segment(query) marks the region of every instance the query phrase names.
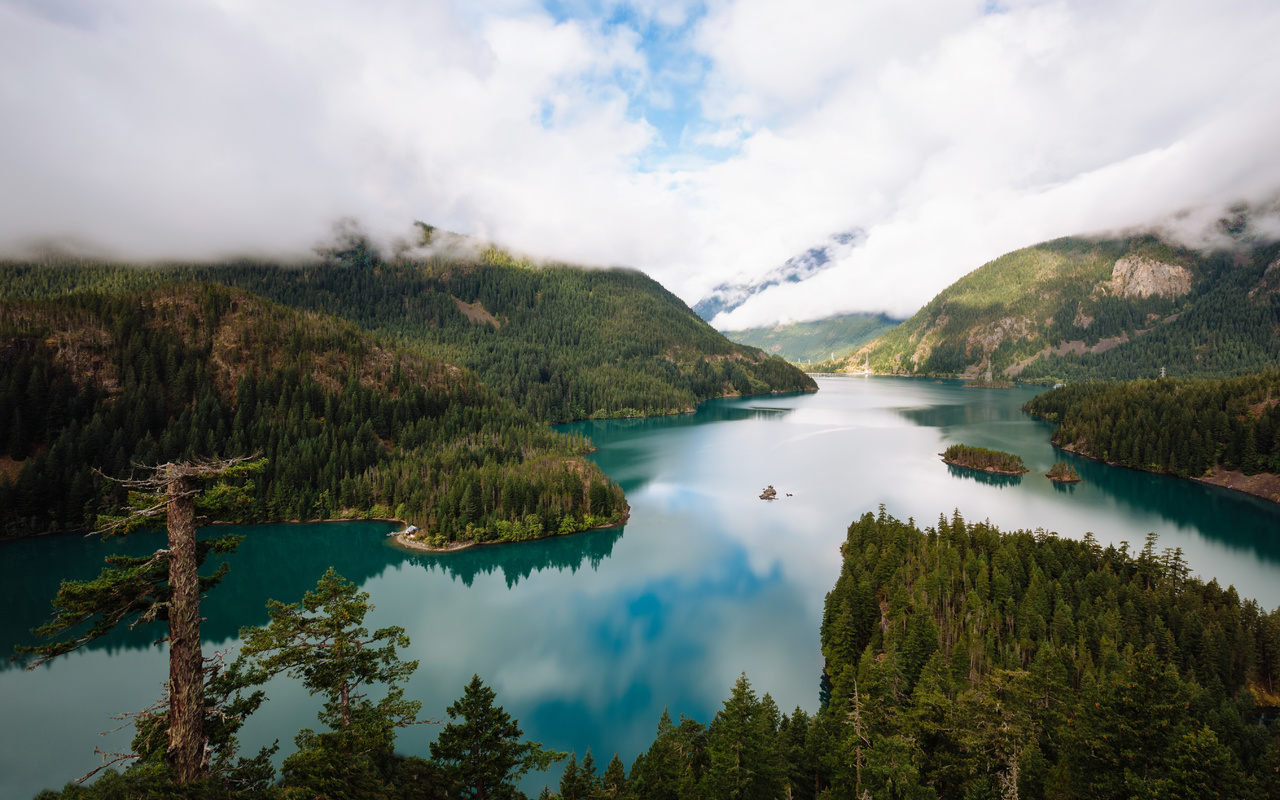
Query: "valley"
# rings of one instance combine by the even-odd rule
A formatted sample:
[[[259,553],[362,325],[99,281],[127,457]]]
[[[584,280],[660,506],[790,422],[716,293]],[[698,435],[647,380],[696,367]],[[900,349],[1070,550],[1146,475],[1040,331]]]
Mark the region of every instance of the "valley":
[[[232,582],[205,600],[207,647],[233,650],[262,617],[263,600],[306,590],[315,564],[337,565],[375,600],[374,620],[404,629],[403,647],[427,672],[407,685],[406,703],[442,709],[480,669],[561,765],[518,775],[525,794],[692,798],[719,791],[732,724],[758,732],[744,759],[783,766],[751,778],[760,792],[909,784],[936,797],[962,797],[1018,780],[1030,796],[1046,796],[1065,771],[1082,777],[1074,797],[1132,788],[1027,691],[1046,690],[1102,732],[1109,716],[1088,717],[1086,698],[1099,696],[1118,709],[1135,675],[1155,668],[1186,705],[1149,754],[1158,781],[1180,780],[1180,748],[1199,747],[1229,784],[1254,793],[1280,750],[1252,720],[1280,702],[1277,514],[1273,497],[1279,385],[1271,371],[1220,380],[1074,381],[1054,390],[1013,382],[1057,368],[1105,370],[1105,357],[1157,340],[1182,353],[1184,319],[1234,344],[1203,367],[1244,371],[1269,362],[1266,247],[1224,277],[1218,261],[1139,238],[1122,242],[1055,241],[983,266],[905,323],[864,315],[768,330],[760,343],[775,351],[863,337],[824,369],[895,373],[813,378],[779,356],[723,338],[659,284],[636,272],[532,265],[491,247],[476,258],[386,259],[365,246],[331,249],[319,265],[235,263],[134,268],[106,263],[0,266],[4,475],[0,490],[11,645],[24,646],[62,580],[59,603],[90,589],[96,563],[128,565],[156,541],[141,533],[105,541],[29,534],[84,530],[134,498],[101,487],[97,475],[127,475],[132,465],[253,452],[266,456],[263,471],[215,515],[245,541],[239,553],[218,555]],[[1,708],[51,760],[17,747],[2,789],[28,795],[74,761],[66,749],[97,734],[94,713],[50,728],[32,708],[98,706],[85,672],[163,680],[163,656],[141,632],[120,629],[40,669],[56,678]],[[339,753],[323,736],[270,752],[305,721],[314,701],[278,676],[266,684],[272,703],[246,720],[242,743],[281,784],[225,795],[272,797],[324,780]],[[358,760],[360,780],[403,792],[408,779],[451,797],[430,729],[403,729],[392,761]],[[1037,328],[1027,297],[1075,306],[1073,340],[1052,316]],[[849,771],[829,758],[850,747],[880,772]],[[833,720],[866,715],[870,738],[849,739]],[[140,764],[98,785],[161,780]],[[0,696],[16,696],[27,674],[0,670]],[[918,740],[917,771],[901,772],[901,749]],[[975,742],[1004,754],[984,761],[962,755]],[[1236,310],[1241,287],[1252,287],[1253,315]],[[590,755],[616,754],[602,779]],[[1031,279],[1060,293],[1011,290]]]
[[[533,740],[582,758],[588,745],[601,766],[617,751],[631,776],[634,758],[649,748],[664,708],[708,724],[742,672],[789,715],[819,713],[825,597],[842,574],[839,551],[850,523],[882,505],[897,520],[932,526],[959,511],[971,525],[985,520],[1005,531],[1051,527],[1065,543],[1091,533],[1098,546],[1139,550],[1148,531],[1158,534],[1158,548],[1180,548],[1194,575],[1218,579],[1265,610],[1280,606],[1279,506],[1174,478],[1110,466],[1053,448],[1050,425],[1019,410],[1039,389],[972,390],[954,381],[845,377],[820,379],[820,392],[710,401],[692,415],[583,421],[557,429],[562,435],[589,437],[598,449],[588,457],[624,489],[632,514],[623,528],[446,554],[410,553],[386,543],[387,522],[232,527],[246,538],[223,585],[208,598],[207,648],[232,647],[240,625],[265,623],[265,598],[297,598],[331,562],[372,594],[371,626],[405,625],[413,645],[403,656],[421,660],[407,695],[436,710],[453,701],[473,672],[482,675]],[[24,797],[77,776],[96,765],[93,747],[127,747],[127,732],[103,740],[113,711],[147,705],[164,675],[164,652],[151,646],[154,631],[125,631],[32,674],[8,665],[0,672],[0,709],[10,747],[0,758],[4,794]],[[148,552],[150,542],[61,535],[1,543],[8,642],[42,619],[59,579],[96,575],[104,553],[120,548]],[[300,686],[278,679],[267,687],[271,700],[250,719],[242,738],[249,753],[314,721],[314,702]],[[1019,477],[953,475],[935,454],[958,442],[1016,453],[1033,473]],[[397,750],[424,754],[434,733],[429,725],[401,730]],[[1057,486],[1040,475],[1064,457],[1080,472],[1080,484]],[[559,778],[533,772],[520,787],[532,797]],[[784,499],[764,504],[756,496],[770,483]],[[106,680],[121,688],[112,698],[101,697],[95,687]]]

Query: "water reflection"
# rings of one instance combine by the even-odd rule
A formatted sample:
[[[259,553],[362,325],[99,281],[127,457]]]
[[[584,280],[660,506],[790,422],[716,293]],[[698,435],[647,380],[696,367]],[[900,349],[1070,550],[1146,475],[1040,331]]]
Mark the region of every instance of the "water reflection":
[[[1195,530],[1200,536],[1235,550],[1244,551],[1267,563],[1280,564],[1280,506],[1249,495],[1171,476],[1155,474],[1113,466],[1054,448],[1055,460],[1068,460],[1083,480],[1072,487],[1103,493],[1113,502],[1132,511],[1158,516],[1180,527]]]
[[[987,472],[983,470],[970,469],[947,463],[946,466],[949,474],[957,478],[972,480],[986,485],[998,487],[1007,487],[1018,486],[1022,481],[1022,475],[1011,475]]]
[[[246,537],[237,552],[224,558],[232,567],[222,584],[209,592],[202,603],[202,638],[213,643],[236,639],[240,628],[267,624],[266,601],[297,602],[331,566],[350,581],[363,585],[392,567],[410,563],[429,573],[438,571],[470,587],[479,575],[501,574],[508,589],[540,570],[576,571],[598,568],[624,534],[622,528],[588,532],[537,542],[474,548],[449,554],[428,554],[394,547],[385,534],[399,526],[384,522],[342,522],[298,525],[220,526],[200,530],[201,538],[232,533]],[[0,654],[10,655],[16,645],[37,643],[30,631],[50,619],[52,601],[62,580],[87,580],[97,575],[107,554],[143,555],[165,545],[163,533],[149,531],[103,541],[98,537],[63,535],[4,543],[0,548],[7,569],[17,567],[0,585]],[[162,623],[119,628],[112,635],[94,640],[86,648],[110,653],[152,648],[165,631]],[[210,558],[202,572],[211,573],[221,562]],[[0,670],[21,666],[5,658]]]
[[[1055,461],[1066,460],[1074,466],[1082,479],[1082,484],[1051,483],[1055,495],[1085,504],[1124,509],[1127,516],[1154,517],[1182,530],[1194,531],[1203,539],[1229,549],[1247,553],[1266,563],[1280,564],[1280,539],[1275,533],[1280,522],[1280,507],[1259,498],[1179,478],[1116,467],[1061,450],[1050,444],[1055,425],[1021,411],[1021,406],[1045,388],[1024,386],[1001,390],[960,389],[957,381],[940,385],[922,384],[922,396],[929,404],[894,407],[893,413],[919,427],[938,429],[943,441],[1002,450],[1021,456],[1033,474],[1045,472]],[[1000,476],[949,467],[950,476],[1004,489],[1021,485],[1021,491],[1041,493],[1040,481],[1000,480]],[[1063,527],[1051,512],[1036,524]],[[1147,531],[1131,531],[1126,535],[1137,542]],[[1064,528],[1063,534],[1080,536],[1083,532]],[[1146,521],[1148,531],[1157,526]]]
[[[574,573],[583,568],[597,569],[603,560],[611,556],[615,543],[623,537],[624,527],[591,531],[539,541],[476,547],[453,553],[434,554],[410,550],[404,550],[404,560],[432,572],[439,571],[468,587],[472,586],[477,576],[501,573],[508,589],[514,588],[522,579],[527,579],[535,572],[552,569]]]
[[[560,430],[607,441],[610,452],[606,457],[610,463],[600,462],[606,472],[629,496],[645,489],[656,476],[663,474],[683,438],[687,438],[690,429],[735,422],[781,420],[794,412],[793,402],[812,393],[787,393],[770,396],[769,401],[778,405],[765,405],[761,398],[714,400],[703,403],[696,413],[650,418],[607,420],[590,420],[559,426]]]
[[[882,504],[897,517],[931,522],[957,508],[971,520],[988,519],[1005,529],[1045,527],[1076,538],[1092,530],[1100,541],[1140,543],[1148,530],[1160,533],[1162,546],[1181,546],[1194,569],[1271,608],[1280,602],[1280,507],[1190,482],[1114,468],[1053,449],[1050,426],[1019,411],[1034,389],[985,390],[907,379],[823,379],[820,393],[709,402],[694,416],[581,423],[570,428],[593,437],[600,450],[591,456],[626,490],[634,513],[624,529],[446,554],[409,553],[388,543],[385,522],[250,528],[224,585],[209,593],[205,637],[227,647],[240,627],[264,623],[266,598],[297,601],[331,564],[371,594],[370,626],[403,625],[413,643],[404,655],[422,663],[406,692],[437,717],[477,672],[531,737],[550,747],[630,760],[651,741],[662,709],[709,721],[742,671],[783,707],[816,710],[822,658],[817,637],[825,596],[840,572],[839,544],[850,521]],[[33,674],[0,671],[0,796],[27,796],[90,770],[110,713],[139,709],[158,697],[167,662],[151,631],[138,631],[61,660]],[[6,648],[45,618],[61,577],[91,578],[113,548],[149,553],[161,540],[141,538],[107,544],[72,536],[0,544],[0,641]],[[271,700],[243,732],[246,750],[279,739],[286,747],[300,727],[315,724],[316,700],[285,681],[268,687]],[[955,441],[1018,453],[1032,471],[1021,480],[941,469],[937,453]],[[405,731],[397,742],[406,753],[425,754],[436,729],[423,726]],[[1041,475],[1060,459],[1070,461],[1084,480],[1073,486],[1055,485]],[[533,777],[520,788],[533,797],[554,775]],[[767,483],[785,496],[773,504],[757,499]],[[101,686],[120,687],[104,699]]]

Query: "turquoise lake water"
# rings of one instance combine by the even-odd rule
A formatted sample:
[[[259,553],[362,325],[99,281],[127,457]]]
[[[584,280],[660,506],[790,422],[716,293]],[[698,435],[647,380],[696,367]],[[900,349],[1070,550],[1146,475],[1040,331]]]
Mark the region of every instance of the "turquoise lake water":
[[[372,595],[368,626],[403,625],[420,665],[406,694],[424,703],[423,716],[439,717],[477,672],[531,738],[560,750],[592,751],[601,766],[617,751],[627,766],[651,740],[664,707],[707,723],[744,670],[758,692],[770,692],[782,709],[817,710],[821,659],[818,630],[824,598],[839,572],[839,546],[849,521],[882,505],[892,515],[929,524],[958,508],[967,519],[988,519],[1004,528],[1045,528],[1073,538],[1092,530],[1100,541],[1141,545],[1148,530],[1160,534],[1160,547],[1181,547],[1193,569],[1273,608],[1280,604],[1280,506],[1211,487],[1114,468],[1057,451],[1048,443],[1052,427],[1018,410],[1038,389],[967,390],[955,382],[853,377],[820,379],[819,393],[713,401],[689,416],[566,425],[594,438],[597,461],[626,491],[633,513],[625,528],[437,556],[407,552],[388,543],[386,522],[251,526],[225,581],[204,604],[206,651],[234,647],[240,626],[265,624],[267,598],[296,602],[331,564]],[[159,697],[168,661],[154,628],[123,633],[31,672],[7,663],[0,668],[0,797],[25,797],[79,776],[100,763],[92,750],[125,750],[130,732],[98,735],[119,725],[111,715],[143,708]],[[0,650],[7,652],[46,616],[60,579],[93,577],[110,551],[149,552],[160,537],[138,533],[122,541],[60,535],[0,544]],[[247,751],[278,738],[287,751],[298,728],[315,726],[320,701],[281,678],[242,736]],[[1032,471],[1018,479],[980,478],[942,463],[937,454],[954,442],[1017,452]],[[1041,474],[1064,457],[1075,465],[1084,482],[1074,486],[1053,485]],[[399,750],[424,754],[436,728],[423,725],[401,733]],[[534,795],[553,775],[530,775],[523,788]],[[757,495],[771,483],[782,499],[764,503]]]

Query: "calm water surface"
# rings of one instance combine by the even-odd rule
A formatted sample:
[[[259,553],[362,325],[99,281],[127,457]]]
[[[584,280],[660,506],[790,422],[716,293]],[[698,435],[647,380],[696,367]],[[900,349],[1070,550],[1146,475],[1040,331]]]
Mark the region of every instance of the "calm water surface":
[[[579,423],[570,427],[594,438],[599,464],[625,488],[634,512],[626,528],[439,556],[406,552],[387,544],[383,522],[249,527],[229,577],[205,602],[206,649],[234,647],[239,626],[266,623],[265,600],[297,601],[331,564],[372,595],[368,626],[404,625],[421,666],[407,687],[427,715],[440,718],[474,672],[483,677],[533,740],[581,755],[590,746],[601,766],[617,751],[627,765],[650,742],[664,706],[707,723],[743,670],[759,692],[769,691],[782,708],[816,710],[820,659],[818,632],[823,599],[839,572],[838,546],[850,520],[883,504],[890,514],[930,524],[953,510],[1009,528],[1046,528],[1074,538],[1092,530],[1101,541],[1141,544],[1148,530],[1159,533],[1161,546],[1183,548],[1194,570],[1274,607],[1280,603],[1280,507],[1221,490],[1102,465],[1056,451],[1049,445],[1050,426],[1018,411],[1036,389],[976,390],[951,382],[859,377],[822,379],[820,393],[707,402],[697,414],[663,419]],[[130,732],[99,735],[119,725],[111,715],[143,708],[159,697],[168,662],[154,629],[127,632],[30,673],[5,663],[0,669],[0,797],[25,797],[79,776],[99,763],[92,750],[126,750]],[[107,552],[149,552],[160,540],[140,533],[121,542],[63,536],[0,544],[0,650],[7,651],[45,617],[60,579],[93,577]],[[298,728],[315,726],[320,702],[280,679],[242,737],[247,751],[278,738],[287,751]],[[942,463],[936,454],[955,441],[1016,452],[1033,472],[1017,480],[979,480]],[[1084,481],[1072,488],[1052,484],[1041,474],[1062,457],[1073,462]],[[424,754],[436,728],[423,725],[400,733],[400,750]],[[523,786],[532,795],[557,776],[534,775]],[[769,483],[782,498],[769,504],[756,498]]]

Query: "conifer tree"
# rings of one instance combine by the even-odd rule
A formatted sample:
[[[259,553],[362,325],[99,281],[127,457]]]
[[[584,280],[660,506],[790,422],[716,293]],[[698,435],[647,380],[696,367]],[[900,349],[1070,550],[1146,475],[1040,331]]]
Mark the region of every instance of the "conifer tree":
[[[710,762],[707,796],[715,798],[742,798],[746,800],[773,798],[780,792],[782,784],[770,715],[755,694],[743,673],[736,682],[729,698],[708,728],[708,751]]]
[[[607,798],[620,798],[627,792],[627,778],[623,764],[616,752],[608,764],[602,777],[601,786],[602,795]]]
[[[203,593],[219,583],[227,571],[226,563],[211,576],[199,576],[199,568],[209,554],[233,552],[241,537],[227,536],[201,541],[196,540],[197,509],[218,514],[239,500],[253,487],[232,485],[231,481],[262,470],[265,461],[236,458],[165,464],[149,469],[148,477],[117,481],[131,490],[132,505],[123,516],[100,518],[99,533],[121,535],[163,522],[168,532],[168,547],[145,557],[108,556],[108,565],[94,581],[64,581],[54,601],[56,617],[33,632],[47,638],[79,630],[69,638],[43,645],[17,648],[20,654],[35,654],[31,669],[57,656],[74,651],[125,622],[167,621],[170,662],[166,694],[168,743],[165,756],[177,783],[187,783],[207,774],[209,765],[204,724],[206,713],[206,661],[201,648],[199,603]]]
[[[499,706],[493,705],[497,694],[482,682],[477,675],[473,675],[461,698],[446,709],[449,719],[459,721],[447,723],[436,740],[430,746],[432,757],[444,763],[446,771],[460,786],[460,796],[469,800],[505,799],[516,796],[515,782],[532,768],[542,772],[553,763],[564,759],[566,754],[542,748],[541,744],[528,741],[520,742],[522,732],[517,722]]]
[[[422,703],[405,700],[399,684],[416,670],[418,661],[401,661],[396,648],[410,645],[404,629],[393,625],[371,633],[363,625],[364,616],[373,608],[368,602],[369,596],[330,567],[319,581],[315,590],[306,593],[301,602],[287,605],[271,599],[268,604],[270,622],[266,627],[241,630],[242,646],[238,663],[248,678],[258,684],[281,672],[300,680],[311,694],[322,694],[327,701],[318,718],[338,735],[326,739],[304,731],[300,738],[312,746],[347,752],[390,752],[395,728],[413,724]],[[387,695],[374,704],[362,689],[375,683],[388,685]]]

